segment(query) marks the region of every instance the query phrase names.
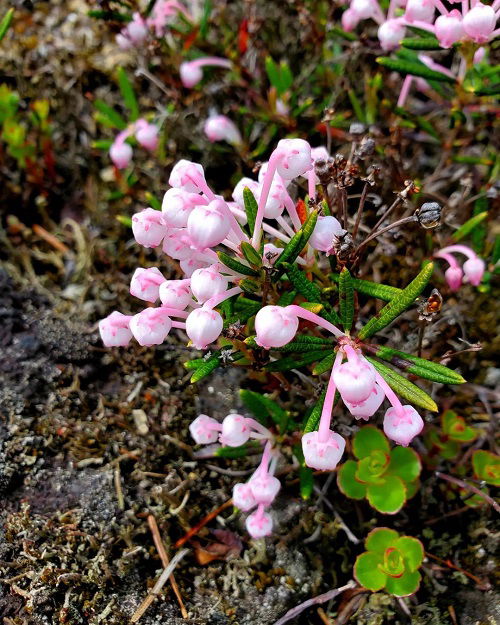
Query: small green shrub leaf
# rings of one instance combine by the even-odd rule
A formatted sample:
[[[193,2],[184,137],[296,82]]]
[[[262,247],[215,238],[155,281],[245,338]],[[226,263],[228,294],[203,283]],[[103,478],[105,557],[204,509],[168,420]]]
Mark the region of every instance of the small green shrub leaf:
[[[0,23],[0,42],[4,38],[11,24],[14,14],[14,8],[10,8],[5,14]]]
[[[375,60],[381,65],[399,73],[405,76],[409,74],[438,82],[445,82],[453,84],[457,81],[455,78],[434,70],[432,70],[422,63],[417,61],[412,61],[404,59],[398,59],[387,57],[379,57]]]
[[[380,590],[385,587],[388,577],[388,576],[379,569],[379,564],[381,564],[382,556],[374,552],[365,552],[357,557],[354,567],[354,576],[360,585],[373,592]]]
[[[294,287],[300,294],[304,296],[307,301],[316,303],[321,302],[321,290],[311,281],[307,279],[303,272],[295,264],[285,263],[283,265],[290,281]]]
[[[224,252],[220,251],[217,254],[221,263],[233,270],[244,275],[251,276],[258,276],[258,272],[244,264],[236,260]]]
[[[389,303],[395,296],[402,294],[402,289],[383,284],[378,284],[373,282],[355,278],[352,278],[353,287],[357,291],[363,294],[380,299]],[[333,280],[338,283],[340,278],[340,274],[330,274]]]
[[[407,447],[397,446],[392,449],[390,453],[390,462],[387,471],[388,474],[399,476],[404,482],[413,482],[420,476],[421,468],[421,464],[419,456],[414,450]]]
[[[289,356],[268,364],[264,367],[266,371],[272,372],[287,371],[292,369],[296,369],[316,361],[324,358],[326,354],[330,353],[330,351],[320,350],[322,351],[314,351],[303,354],[300,356]]]
[[[119,88],[126,106],[130,114],[130,121],[136,121],[140,115],[138,102],[132,85],[125,71],[122,67],[119,67],[117,71]]]
[[[276,269],[283,268],[284,263],[293,263],[302,251],[307,243],[313,231],[317,221],[318,211],[314,209],[308,217],[305,223],[289,241],[276,261],[274,266]]]
[[[333,351],[329,354],[328,354],[321,360],[316,364],[312,371],[313,375],[320,375],[332,369],[335,358],[335,354]]]
[[[258,207],[258,205],[254,195],[251,190],[246,186],[243,191],[243,196],[245,211],[247,219],[250,235],[253,236],[253,235]]]
[[[359,500],[366,497],[366,485],[357,481],[355,476],[357,469],[357,463],[353,460],[348,460],[339,468],[338,473],[337,480],[339,488],[343,494],[350,498]]]
[[[101,119],[103,123],[112,128],[123,130],[127,127],[127,123],[125,120],[117,111],[102,100],[96,99],[94,102],[94,106],[101,115]]]
[[[252,245],[246,241],[242,241],[240,245],[241,246],[241,250],[245,258],[249,263],[251,265],[256,268],[260,268],[262,265],[262,258]]]
[[[500,486],[500,456],[484,450],[478,450],[473,453],[472,462],[475,476],[481,480],[485,481],[485,482],[494,486]]]
[[[339,294],[340,314],[344,331],[349,332],[352,326],[354,315],[354,292],[353,281],[350,273],[345,266],[340,274],[339,283]]]
[[[316,431],[318,428],[326,393],[325,389],[321,394],[319,398],[311,412],[303,428],[303,432],[304,434],[309,432]]]
[[[309,499],[313,491],[314,484],[313,471],[309,467],[305,466],[300,466],[299,472],[300,492],[302,499],[307,500]]]
[[[423,38],[417,37],[403,38],[400,43],[404,47],[408,49],[417,50],[440,50],[442,49],[438,41],[435,37],[427,37]]]
[[[390,514],[396,514],[402,507],[406,500],[406,490],[403,481],[398,477],[394,475],[389,475],[384,477],[383,483],[379,484],[367,484],[367,498],[370,505],[381,513]]]
[[[368,425],[361,428],[355,435],[352,443],[353,445],[353,453],[359,460],[369,456],[373,451],[378,450],[388,453],[390,448],[388,440],[382,431],[371,425]]]
[[[485,220],[488,214],[488,211],[484,211],[480,213],[473,216],[454,232],[452,239],[456,242],[458,242],[466,237],[480,224]]]
[[[374,551],[383,554],[386,549],[394,545],[394,544],[399,537],[398,531],[383,527],[381,528],[376,528],[369,533],[365,541],[365,546],[368,551]]]

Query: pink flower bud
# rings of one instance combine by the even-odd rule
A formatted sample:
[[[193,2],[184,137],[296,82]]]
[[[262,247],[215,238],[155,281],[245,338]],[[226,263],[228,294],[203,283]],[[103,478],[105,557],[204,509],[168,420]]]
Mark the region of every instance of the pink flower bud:
[[[274,347],[282,347],[291,341],[294,337],[297,331],[299,322],[297,316],[290,312],[286,308],[278,306],[265,306],[256,314],[255,321],[256,341],[258,345],[267,349]]]
[[[221,428],[220,424],[214,419],[201,413],[189,426],[189,430],[192,437],[197,444],[208,444],[216,442]]]
[[[375,384],[368,398],[364,402],[354,403],[344,401],[347,408],[356,419],[361,419],[368,420],[380,407],[385,397],[385,394],[381,388],[376,384]]]
[[[333,253],[333,248],[334,238],[338,236],[343,230],[338,220],[332,216],[320,216],[317,220],[315,227],[309,241],[310,244],[314,249],[325,252],[329,255]]]
[[[449,48],[463,37],[465,33],[463,27],[461,14],[456,8],[447,15],[439,15],[435,22],[435,34],[441,47]]]
[[[185,260],[191,258],[194,252],[191,246],[191,240],[186,228],[176,228],[168,230],[168,231],[164,239],[162,250],[169,256],[177,260]]]
[[[495,28],[497,19],[494,8],[478,1],[465,15],[463,19],[463,28],[466,34],[476,43],[486,43],[490,38]]]
[[[184,259],[179,261],[180,266],[182,270],[187,278],[191,277],[195,270],[205,267],[208,263],[202,260],[192,257],[193,258]]]
[[[225,141],[232,145],[236,145],[241,144],[242,140],[240,132],[234,123],[227,117],[223,115],[216,115],[208,118],[205,123],[204,127],[204,131],[210,142],[221,141]]]
[[[198,269],[194,271],[191,277],[191,289],[193,294],[200,303],[203,303],[215,295],[226,291],[228,286],[228,280],[213,267],[211,267]]]
[[[400,44],[401,39],[403,39],[405,35],[406,29],[403,23],[398,19],[389,19],[380,25],[378,32],[379,41],[383,50],[388,51],[396,49]]]
[[[424,422],[416,410],[410,405],[405,405],[400,408],[392,407],[387,410],[384,418],[383,427],[384,431],[388,438],[394,441],[399,445],[408,446],[412,439],[420,433],[424,426]]]
[[[463,269],[465,276],[468,280],[473,286],[477,286],[481,283],[485,270],[485,264],[483,260],[477,257],[475,258],[469,258],[463,265]]]
[[[200,164],[189,161],[185,159],[182,159],[176,163],[171,172],[168,183],[172,187],[181,188],[192,193],[199,193],[200,189],[197,180],[205,180],[204,172],[203,168]]]
[[[281,483],[277,478],[266,473],[262,474],[261,472],[257,471],[248,483],[249,487],[250,487],[255,500],[259,504],[263,504],[268,507],[274,500],[281,487]]]
[[[317,470],[334,470],[342,457],[345,447],[345,440],[338,434],[330,430],[326,441],[319,441],[319,432],[315,431],[307,433],[302,437],[302,447],[306,465]]]
[[[272,533],[273,523],[271,516],[265,512],[263,506],[259,506],[257,510],[247,517],[246,522],[246,526],[247,530],[252,537],[256,539],[265,537]]]
[[[426,22],[432,22],[435,14],[435,6],[433,0],[408,0],[404,17],[408,22],[412,22],[416,20]]]
[[[302,139],[294,138],[296,139],[283,139],[278,142],[276,150],[282,155],[277,165],[277,171],[280,176],[286,180],[290,180],[304,173],[312,168],[311,148],[308,142]]]
[[[119,141],[121,142],[114,142],[111,146],[109,153],[111,159],[114,165],[119,169],[125,169],[130,163],[132,159],[133,153],[132,147],[127,143]]]
[[[158,299],[160,286],[165,280],[165,279],[161,272],[155,267],[147,269],[141,268],[136,269],[131,279],[130,290],[131,295],[152,303]]]
[[[202,80],[203,76],[203,72],[201,68],[197,65],[190,62],[183,62],[180,66],[179,71],[181,80],[185,88],[192,88]]]
[[[156,150],[158,143],[158,128],[154,125],[146,122],[137,128],[135,135],[138,142],[141,146],[150,151]]]
[[[217,311],[203,307],[193,310],[186,319],[186,332],[193,344],[198,349],[205,349],[207,345],[215,341],[221,334],[223,327],[223,321],[221,316]]]
[[[220,438],[220,442],[224,445],[232,447],[238,447],[246,443],[249,439],[251,433],[251,429],[247,422],[247,420],[244,416],[237,414],[231,414],[226,416],[222,423],[222,432]]]
[[[377,8],[375,5],[377,4],[377,0],[352,0],[350,4],[350,9],[357,14],[360,19],[366,19],[373,18],[376,13]]]
[[[256,200],[258,201],[260,190],[260,186],[258,182],[249,178],[244,177],[237,183],[233,191],[232,196],[234,200],[240,208],[244,209],[245,207],[244,200],[243,196],[244,188],[247,187],[252,191]]]
[[[180,310],[184,310],[188,306],[192,299],[189,283],[183,280],[169,280],[162,283],[159,288],[159,296],[163,306],[173,308]]]
[[[169,227],[180,228],[186,227],[189,215],[195,206],[204,204],[206,202],[202,196],[196,193],[191,193],[179,188],[170,188],[165,194],[162,203],[162,212],[164,215],[165,222]]]
[[[347,8],[342,15],[341,21],[342,27],[346,32],[350,32],[357,26],[360,21],[360,16],[351,8]]]
[[[121,313],[117,311],[115,311],[99,322],[99,330],[102,341],[106,347],[122,346],[126,346],[132,338],[132,333],[129,327],[129,324],[132,317]]]
[[[131,41],[134,45],[138,45],[144,42],[148,35],[148,29],[146,23],[140,15],[139,13],[133,13],[133,20],[125,27],[126,35]]]
[[[130,322],[130,328],[135,338],[140,345],[145,346],[159,345],[164,341],[172,326],[172,323],[170,318],[161,307],[159,308],[148,308],[133,316]]]
[[[253,495],[251,487],[248,483],[237,483],[233,488],[233,493],[232,497],[234,506],[245,512],[250,510],[257,505],[257,503]]]
[[[167,233],[167,228],[163,218],[162,213],[152,208],[147,208],[132,216],[132,230],[137,243],[146,247],[157,247],[161,242]]]
[[[457,266],[450,266],[445,272],[445,278],[448,285],[453,292],[458,291],[462,284],[463,276],[463,272],[461,268]]]
[[[231,226],[224,201],[217,199],[212,201],[206,206],[198,206],[193,209],[188,218],[188,222],[187,229],[193,244],[200,250],[213,247],[221,243],[229,233]]]
[[[366,401],[370,396],[375,384],[375,369],[365,360],[361,358],[356,362],[354,359],[340,365],[333,375],[333,378],[338,390],[341,395],[343,400],[352,403],[358,403]]]

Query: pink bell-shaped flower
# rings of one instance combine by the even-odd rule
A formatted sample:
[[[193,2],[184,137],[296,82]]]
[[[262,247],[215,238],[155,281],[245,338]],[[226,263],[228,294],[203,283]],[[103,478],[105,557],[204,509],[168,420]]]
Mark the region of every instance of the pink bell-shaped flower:
[[[412,405],[405,405],[400,407],[391,407],[386,411],[383,423],[383,429],[388,438],[400,445],[404,446],[408,446],[412,439],[422,431],[424,423],[421,417]]]
[[[277,306],[265,306],[256,314],[255,321],[256,341],[258,345],[267,349],[274,347],[282,347],[291,341],[294,337],[297,331],[299,322],[297,316],[283,307]]]
[[[189,430],[192,437],[197,444],[206,444],[215,443],[217,440],[222,426],[213,418],[203,414],[201,414],[189,425]]]
[[[149,33],[146,23],[139,13],[133,13],[133,19],[127,25],[124,30],[126,33],[126,35],[131,41],[134,45],[139,45],[144,42],[147,37]]]
[[[211,267],[198,269],[194,271],[191,277],[191,290],[193,294],[200,303],[204,303],[212,297],[227,290],[228,286],[228,280],[212,266]]]
[[[450,48],[455,43],[462,39],[465,33],[463,26],[461,13],[456,8],[447,15],[440,15],[436,20],[434,25],[435,29],[435,34],[441,47],[446,48]]]
[[[99,330],[101,339],[106,347],[127,346],[133,336],[129,326],[130,321],[133,316],[125,315],[117,311],[115,311],[99,322]]]
[[[160,285],[166,280],[162,274],[156,267],[146,269],[144,268],[137,268],[132,277],[130,285],[130,293],[134,296],[145,301],[154,303],[158,298]]]
[[[198,206],[193,209],[188,218],[188,222],[187,229],[193,243],[200,250],[213,247],[221,243],[229,233],[231,226],[224,201],[217,199],[212,201],[206,206]]]
[[[251,429],[246,419],[244,416],[237,414],[231,414],[226,416],[222,423],[222,432],[220,436],[220,442],[224,445],[232,447],[238,447],[246,443],[250,439]]]
[[[118,141],[120,142],[115,142],[111,145],[109,153],[111,159],[114,165],[119,169],[125,169],[130,163],[132,159],[133,153],[132,147],[127,143],[123,141]]]
[[[179,68],[180,77],[183,85],[187,88],[192,88],[202,80],[203,76],[203,71],[201,67],[191,62],[187,61],[182,63]]]
[[[399,47],[401,39],[403,39],[405,35],[406,29],[404,24],[401,20],[396,18],[397,19],[390,19],[381,24],[378,30],[378,38],[382,48],[385,51],[390,51]]]
[[[356,419],[362,419],[367,420],[378,410],[385,398],[385,394],[381,388],[376,384],[375,384],[369,396],[365,401],[357,403],[352,403],[345,401],[344,402],[347,408]]]
[[[153,124],[148,123],[144,120],[139,120],[136,124],[136,129],[135,136],[139,144],[146,149],[150,151],[156,150],[158,143],[158,128]]]
[[[278,142],[276,150],[281,156],[277,164],[277,171],[280,176],[286,180],[290,180],[305,173],[312,168],[311,148],[308,142],[302,139],[295,138],[293,139],[283,139]]]
[[[359,23],[361,18],[359,16],[353,9],[349,8],[343,12],[341,20],[342,28],[347,32],[352,31]]]
[[[189,281],[181,280],[167,280],[162,283],[159,288],[159,296],[163,306],[183,310],[192,302],[192,297],[189,284]]]
[[[481,283],[485,270],[485,264],[483,260],[477,257],[473,258],[469,258],[463,265],[463,269],[465,276],[468,280],[473,286],[477,286]]]
[[[189,215],[195,206],[207,203],[198,193],[191,193],[182,189],[174,187],[166,191],[162,203],[162,212],[164,216],[165,223],[170,227],[175,228],[181,228],[186,227]]]
[[[252,537],[256,539],[265,537],[272,533],[273,523],[271,516],[264,511],[264,505],[259,505],[256,511],[248,516],[245,523],[247,530]]]
[[[200,189],[198,185],[199,180],[205,180],[204,172],[203,168],[200,164],[189,161],[184,158],[176,163],[171,172],[168,183],[172,187],[181,188],[192,193],[198,193]]]
[[[267,219],[276,219],[282,215],[285,205],[285,194],[287,193],[286,188],[282,181],[278,178],[273,179],[264,210],[264,217]]]
[[[193,344],[198,349],[205,349],[208,345],[216,340],[221,334],[223,327],[223,321],[221,316],[217,311],[203,307],[193,310],[186,319],[186,332]]]
[[[375,370],[364,358],[358,358],[357,361],[353,359],[345,363],[341,364],[333,374],[333,378],[337,388],[343,400],[352,403],[358,403],[366,401],[370,396],[375,384]]]
[[[146,247],[157,247],[162,241],[167,233],[167,228],[163,218],[162,213],[152,208],[146,208],[132,216],[132,230],[137,243]]]
[[[314,249],[325,252],[329,255],[333,253],[333,248],[334,238],[340,234],[343,230],[338,220],[332,216],[320,216],[317,220],[315,227],[309,241],[309,243]]]
[[[404,16],[405,20],[409,22],[418,21],[427,22],[429,23],[433,21],[435,10],[435,5],[433,0],[408,0],[406,4],[406,8]]]
[[[462,269],[458,266],[450,266],[445,272],[445,278],[448,285],[453,292],[458,291],[462,283],[463,277],[463,273]]]
[[[172,258],[178,260],[183,260],[191,258],[194,252],[191,246],[191,241],[187,229],[183,228],[179,228],[177,229],[169,229],[163,241],[163,252]]]
[[[249,483],[237,483],[233,488],[233,492],[232,497],[234,506],[245,512],[249,511],[257,505],[257,503],[253,495],[253,493]]]
[[[375,5],[377,4],[377,0],[352,0],[350,4],[350,9],[358,15],[359,19],[366,19],[373,18],[376,14],[377,8]]]
[[[258,182],[248,177],[245,177],[240,179],[234,188],[232,195],[233,198],[240,208],[245,209],[243,194],[245,187],[248,187],[253,194],[257,202],[260,191],[260,186]]]
[[[232,145],[238,145],[242,143],[241,135],[237,127],[229,118],[224,115],[214,115],[207,119],[204,125],[204,131],[210,142],[225,141]]]
[[[198,259],[194,257],[190,257],[192,258],[183,259],[179,261],[180,266],[186,277],[190,278],[196,269],[198,269],[207,266],[208,263],[202,260]]]
[[[486,43],[490,38],[495,29],[497,18],[494,8],[490,5],[486,5],[481,2],[477,2],[465,15],[463,19],[463,28],[466,34],[476,43]]]
[[[130,328],[134,337],[140,345],[145,346],[159,345],[164,341],[172,326],[172,321],[166,312],[161,308],[148,308],[133,316],[130,322]]]
[[[302,448],[306,465],[317,470],[334,470],[342,457],[345,447],[345,440],[338,434],[329,429],[327,439],[323,441],[319,441],[319,432],[315,431],[304,434],[302,438]]]
[[[255,500],[259,504],[263,504],[268,507],[274,500],[281,487],[280,481],[275,477],[271,475],[257,471],[248,483],[249,487],[250,487]]]

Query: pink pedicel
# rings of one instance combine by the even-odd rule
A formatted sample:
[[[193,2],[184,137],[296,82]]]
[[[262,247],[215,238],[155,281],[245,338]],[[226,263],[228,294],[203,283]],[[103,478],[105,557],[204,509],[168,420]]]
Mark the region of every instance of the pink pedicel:
[[[345,440],[338,434],[328,429],[327,435],[320,438],[320,432],[316,431],[307,433],[302,437],[302,448],[304,455],[306,465],[317,470],[326,470],[330,471],[335,469],[343,454],[345,447]]]
[[[129,165],[132,160],[133,155],[133,151],[131,146],[123,141],[115,141],[110,148],[109,154],[112,161],[115,166],[119,169],[125,169]]]
[[[248,516],[245,523],[247,530],[252,537],[253,538],[257,539],[265,537],[272,533],[273,523],[271,516],[265,512],[265,506],[261,503],[255,512],[254,512]]]
[[[367,421],[379,409],[385,398],[385,394],[379,386],[375,384],[369,396],[364,402],[352,403],[344,400],[344,403],[352,415],[357,419],[363,419]]]
[[[130,322],[130,329],[134,337],[141,346],[149,346],[162,344],[172,327],[172,322],[168,314],[161,308],[148,308],[133,316]]]
[[[193,294],[199,303],[204,303],[212,297],[227,290],[228,286],[228,279],[218,272],[216,268],[212,266],[211,267],[198,269],[192,273],[190,286]]]
[[[99,330],[101,339],[106,347],[113,347],[118,346],[122,347],[128,345],[133,335],[129,327],[132,316],[123,314],[117,311],[115,311],[99,322]]]
[[[161,272],[155,267],[146,269],[144,268],[137,268],[132,277],[130,285],[130,294],[138,298],[153,303],[158,299],[159,293],[160,285],[166,281]]]
[[[329,255],[333,254],[333,250],[334,240],[343,230],[338,220],[332,216],[319,216],[312,234],[309,240],[310,245],[316,250],[322,251]]]
[[[139,144],[146,149],[150,151],[156,150],[159,141],[158,134],[158,127],[142,119],[135,122],[135,136]]]
[[[223,327],[223,320],[220,314],[214,310],[202,307],[194,310],[190,313],[186,320],[186,332],[189,338],[197,349],[206,349],[208,345],[216,340],[221,334]]]
[[[192,437],[197,444],[208,444],[215,443],[217,440],[222,426],[213,418],[203,414],[201,414],[189,425],[189,430]]]
[[[231,414],[226,416],[222,423],[222,432],[220,438],[221,444],[232,447],[238,447],[244,444],[249,440],[251,433],[250,425],[247,423],[247,419],[243,416],[238,414]]]
[[[274,347],[282,347],[291,341],[294,337],[298,328],[298,319],[296,315],[279,306],[265,306],[256,314],[255,321],[256,341],[258,345],[267,349]]]
[[[189,280],[169,280],[162,283],[159,288],[159,296],[160,300],[164,306],[183,310],[193,301],[189,283]]]
[[[208,203],[202,196],[197,193],[192,193],[175,187],[168,190],[165,194],[162,203],[162,212],[164,216],[165,223],[170,227],[175,228],[182,228],[187,226],[188,219],[189,215],[196,206]]]
[[[204,125],[204,131],[208,139],[212,142],[225,141],[232,145],[240,145],[242,142],[241,134],[235,124],[227,117],[223,115],[214,115],[207,119]]]
[[[161,212],[151,208],[147,208],[135,214],[132,218],[132,230],[137,243],[146,247],[157,247],[162,241],[167,233],[167,227]]]
[[[213,247],[220,244],[227,236],[231,228],[231,223],[228,214],[229,210],[223,200],[215,199],[205,206],[198,206],[193,209],[188,218],[187,229],[192,242],[195,247],[200,250]]]
[[[400,445],[404,446],[408,446],[415,436],[417,436],[423,429],[424,423],[421,417],[412,405],[404,405],[399,407],[393,406],[386,411],[383,424],[384,431],[388,438]]]

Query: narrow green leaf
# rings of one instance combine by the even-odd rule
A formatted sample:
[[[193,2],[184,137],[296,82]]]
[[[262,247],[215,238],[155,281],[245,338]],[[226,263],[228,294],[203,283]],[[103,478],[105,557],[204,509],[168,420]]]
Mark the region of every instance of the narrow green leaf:
[[[488,97],[495,96],[500,94],[500,83],[497,84],[485,86],[480,87],[474,90],[475,95]]]
[[[277,91],[279,96],[280,94],[281,96],[280,73],[279,69],[277,65],[269,55],[265,59],[265,67],[268,78],[270,83]]]
[[[280,432],[282,433],[286,431],[286,426],[288,422],[289,413],[279,405],[280,404],[268,397],[259,393],[245,389],[240,389],[240,396],[245,406],[259,421],[265,423],[269,417],[277,424]]]
[[[366,295],[389,302],[397,295],[401,294],[402,289],[383,284],[378,284],[374,282],[353,278],[351,279],[355,290]],[[338,283],[340,278],[340,274],[331,274],[331,278]]]
[[[339,294],[340,314],[344,330],[348,333],[351,329],[354,317],[354,289],[351,274],[345,266],[340,274],[339,283]]]
[[[236,459],[248,456],[248,454],[252,447],[251,445],[246,444],[239,447],[231,447],[227,446],[218,448],[215,452],[215,456],[225,458],[232,459]]]
[[[366,116],[364,111],[358,98],[353,90],[349,89],[347,93],[352,106],[354,112],[357,118],[361,122],[366,123]]]
[[[208,359],[201,365],[196,369],[192,376],[190,380],[191,383],[195,383],[201,380],[211,374],[216,368],[220,366],[221,362],[221,355],[216,355],[218,356],[213,356]]]
[[[320,375],[332,369],[335,358],[335,354],[333,351],[327,355],[319,362],[315,366],[312,371],[313,375]]]
[[[11,24],[14,14],[14,8],[10,8],[5,14],[0,23],[0,43],[8,31]]]
[[[427,37],[423,38],[417,37],[403,38],[400,43],[403,47],[414,50],[440,50],[442,49],[437,38],[433,37]]]
[[[316,350],[303,354],[300,356],[291,356],[282,358],[269,364],[264,367],[265,371],[272,372],[287,371],[292,369],[296,369],[321,359],[328,353],[326,350]]]
[[[149,206],[156,210],[160,211],[162,207],[160,202],[151,192],[147,191],[145,195]]]
[[[422,378],[445,384],[461,384],[467,381],[458,373],[440,364],[394,349],[384,346],[366,346],[364,347],[376,356],[405,371],[417,375]]]
[[[134,122],[138,119],[140,114],[138,102],[132,85],[125,71],[122,67],[119,67],[117,71],[119,88],[126,106],[130,113],[130,121]]]
[[[132,220],[130,217],[123,215],[120,215],[116,216],[117,221],[121,223],[123,225],[131,228],[132,226]]]
[[[113,143],[113,140],[109,139],[104,139],[100,140],[96,140],[92,142],[92,148],[108,151]]]
[[[245,258],[253,267],[258,268],[262,267],[262,258],[252,245],[246,241],[242,241],[240,245],[243,254]]]
[[[297,295],[297,291],[293,290],[289,290],[291,291],[287,291],[281,295],[277,303],[277,305],[282,306],[286,306],[291,305],[294,301]]]
[[[207,361],[203,358],[197,358],[189,360],[183,363],[183,366],[188,370],[195,370],[197,369]]]
[[[313,491],[314,484],[314,480],[313,473],[312,469],[306,466],[301,466],[299,469],[300,492],[302,499],[307,500],[309,499]]]
[[[322,410],[326,394],[326,388],[321,394],[319,398],[311,412],[308,419],[304,426],[303,431],[304,434],[309,432],[316,431],[318,428]]]
[[[276,261],[274,266],[277,269],[281,267],[286,263],[293,263],[302,251],[307,243],[313,231],[317,221],[318,211],[313,210],[302,227],[289,241]]]
[[[430,69],[421,62],[415,62],[403,59],[396,59],[388,57],[379,57],[375,60],[381,65],[406,76],[408,74],[424,78],[428,80],[434,80],[440,82],[445,82],[454,84],[456,83],[456,79],[440,72]]]
[[[258,273],[253,269],[247,266],[231,257],[227,254],[221,251],[217,252],[220,262],[232,270],[247,276],[258,276]]]
[[[424,289],[428,283],[432,275],[434,267],[433,262],[428,262],[416,277],[399,295],[395,297],[376,315],[362,328],[358,335],[359,339],[363,340],[370,337],[374,334],[387,326],[412,304]]]
[[[94,102],[94,106],[104,118],[108,120],[108,126],[122,130],[123,130],[127,127],[127,123],[124,119],[117,111],[102,100],[96,99]]]
[[[243,191],[243,197],[245,209],[250,235],[253,236],[255,224],[256,217],[258,208],[258,204],[252,191],[246,186]]]
[[[439,411],[437,405],[431,397],[427,393],[392,369],[370,357],[366,357],[368,361],[372,364],[393,390],[396,393],[413,404],[420,407],[435,412]]]
[[[200,23],[200,28],[199,30],[201,37],[206,38],[208,32],[209,18],[212,11],[212,4],[211,0],[205,0],[202,16]]]
[[[461,240],[470,234],[481,222],[485,220],[488,214],[488,211],[485,211],[475,215],[468,220],[460,227],[455,232],[452,236],[453,240],[457,242]]]
[[[96,19],[101,19],[107,21],[116,21],[126,23],[131,20],[130,16],[120,13],[116,11],[96,10],[89,10],[87,15]]]
[[[345,31],[339,27],[335,26],[332,27],[328,29],[328,34],[334,34],[339,36],[349,41],[356,41],[358,38],[354,33]]]
[[[308,302],[321,302],[321,290],[312,281],[308,280],[302,271],[294,264],[284,263],[285,270],[290,281],[298,292],[305,297]]]

